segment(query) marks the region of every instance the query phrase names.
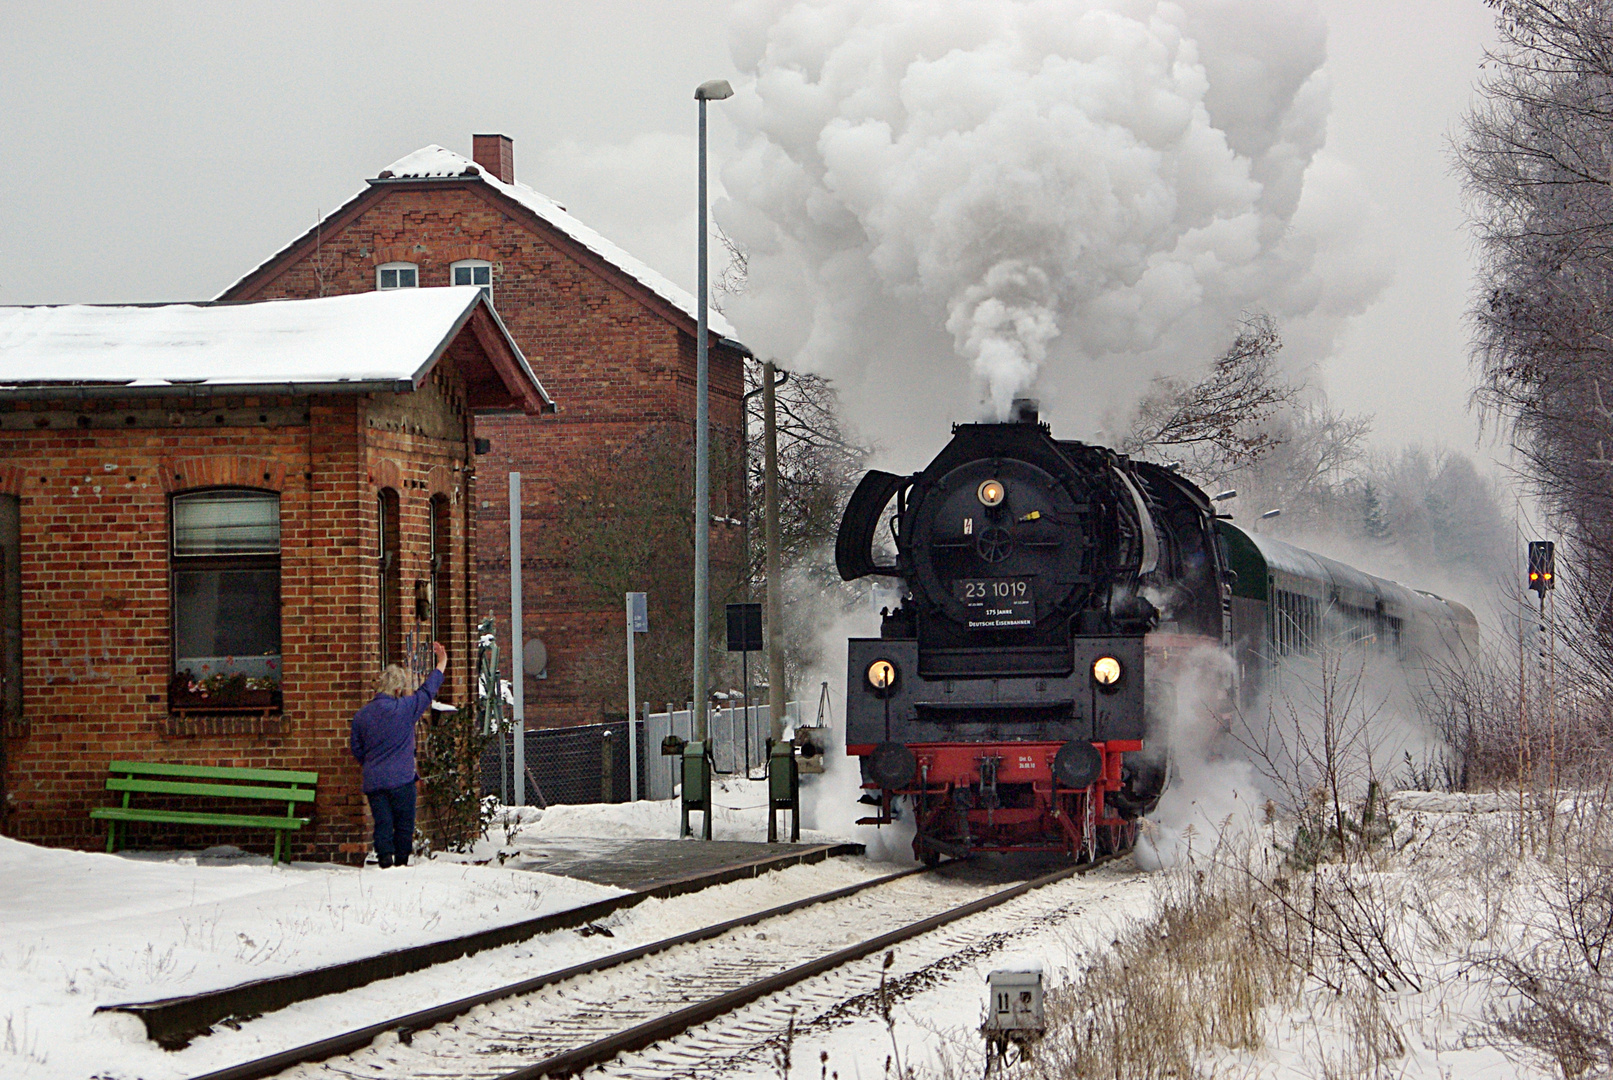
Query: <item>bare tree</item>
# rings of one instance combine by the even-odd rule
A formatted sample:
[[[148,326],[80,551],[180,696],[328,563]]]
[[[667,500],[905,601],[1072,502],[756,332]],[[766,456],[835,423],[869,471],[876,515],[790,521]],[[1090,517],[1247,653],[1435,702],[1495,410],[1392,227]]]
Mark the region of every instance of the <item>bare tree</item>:
[[[1120,450],[1134,454],[1146,453],[1176,461],[1198,476],[1215,477],[1253,464],[1279,444],[1281,436],[1267,423],[1282,409],[1294,402],[1300,391],[1277,369],[1276,360],[1282,344],[1275,321],[1263,314],[1246,319],[1229,346],[1197,381],[1168,377],[1157,378],[1139,405],[1130,430],[1121,442]]]
[[[726,314],[725,307],[728,300],[744,293],[748,285],[748,253],[718,225],[715,229],[717,239],[729,257],[729,261],[718,274],[713,284],[712,304],[718,311]]]
[[[818,633],[821,622],[854,601],[861,589],[841,582],[833,569],[833,546],[843,508],[874,451],[842,422],[838,392],[832,381],[818,374],[788,370],[788,364],[774,363],[783,376],[775,391],[779,480],[780,551],[785,624],[777,639],[784,644],[786,674],[793,687],[818,660]],[[748,548],[745,581],[757,596],[766,586],[766,557],[762,516],[764,475],[761,385],[763,364],[755,361],[746,364],[746,515]],[[748,253],[718,226],[715,233],[729,260],[715,280],[713,303],[719,311],[748,289]]]
[[[833,615],[862,595],[862,587],[841,582],[833,567],[833,546],[843,510],[872,453],[841,420],[839,394],[831,380],[817,374],[789,372],[775,390],[780,502],[780,554],[785,612],[785,668],[792,685],[797,685],[803,672],[817,663],[817,629],[824,616]],[[766,580],[762,519],[764,472],[760,386],[762,364],[747,365],[748,451],[749,576],[759,594]]]

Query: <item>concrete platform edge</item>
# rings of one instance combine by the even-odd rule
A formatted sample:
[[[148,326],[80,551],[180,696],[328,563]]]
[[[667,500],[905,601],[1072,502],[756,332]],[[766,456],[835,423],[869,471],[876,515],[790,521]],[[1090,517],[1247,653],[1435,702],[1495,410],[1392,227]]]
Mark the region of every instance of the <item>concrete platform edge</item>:
[[[546,933],[584,925],[652,898],[667,898],[793,866],[823,861],[832,857],[863,854],[862,844],[844,843],[820,845],[648,885],[624,895],[447,940],[398,950],[335,965],[297,972],[198,994],[155,1001],[98,1006],[95,1011],[121,1011],[140,1017],[150,1039],[169,1049],[181,1048],[195,1038],[209,1033],[213,1025],[230,1017],[251,1018],[303,1001],[352,989]]]

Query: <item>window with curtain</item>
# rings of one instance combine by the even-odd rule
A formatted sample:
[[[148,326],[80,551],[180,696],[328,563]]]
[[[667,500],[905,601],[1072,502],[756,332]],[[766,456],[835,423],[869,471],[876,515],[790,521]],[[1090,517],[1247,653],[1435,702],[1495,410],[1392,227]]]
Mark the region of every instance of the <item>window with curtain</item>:
[[[275,493],[240,489],[221,489],[175,495],[171,503],[171,580],[173,675],[170,684],[170,707],[183,709],[277,709],[281,702],[281,589],[279,496]]]

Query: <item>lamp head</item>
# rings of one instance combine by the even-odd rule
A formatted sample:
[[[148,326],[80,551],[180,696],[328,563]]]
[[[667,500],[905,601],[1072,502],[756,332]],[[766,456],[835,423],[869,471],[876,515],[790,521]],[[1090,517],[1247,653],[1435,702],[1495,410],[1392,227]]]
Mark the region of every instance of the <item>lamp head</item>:
[[[703,101],[708,100],[722,100],[733,96],[733,90],[727,80],[715,79],[700,84],[695,91],[695,99]]]

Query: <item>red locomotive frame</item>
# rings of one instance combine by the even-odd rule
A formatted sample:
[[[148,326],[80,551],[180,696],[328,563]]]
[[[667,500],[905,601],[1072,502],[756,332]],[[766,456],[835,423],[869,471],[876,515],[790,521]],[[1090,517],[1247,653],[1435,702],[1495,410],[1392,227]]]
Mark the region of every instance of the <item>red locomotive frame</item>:
[[[891,797],[908,795],[916,825],[914,856],[931,863],[941,855],[963,856],[971,852],[1034,851],[1063,852],[1076,859],[1124,849],[1134,841],[1135,822],[1112,813],[1105,801],[1105,793],[1121,789],[1124,754],[1143,750],[1142,740],[1093,741],[1103,760],[1102,776],[1087,788],[1070,789],[1057,786],[1052,766],[1063,742],[944,743],[907,744],[917,761],[917,783],[882,793],[879,816],[860,819],[858,824],[891,824]],[[1022,805],[1008,806],[958,805],[953,793],[965,790],[974,803],[972,789],[996,791],[999,785],[1007,786]],[[850,756],[872,755],[874,744],[847,746]],[[877,783],[863,786],[879,792]]]

